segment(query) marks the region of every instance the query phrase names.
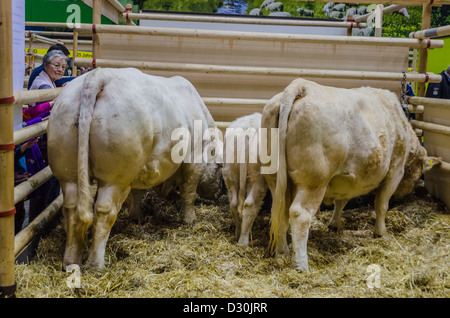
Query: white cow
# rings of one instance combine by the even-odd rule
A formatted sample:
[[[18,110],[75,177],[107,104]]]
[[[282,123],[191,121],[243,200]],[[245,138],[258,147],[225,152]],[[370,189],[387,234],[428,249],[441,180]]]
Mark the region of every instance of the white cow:
[[[227,157],[227,150],[231,150],[235,155],[232,161],[224,160],[222,171],[223,179],[228,190],[228,194],[230,205],[230,211],[233,217],[236,227],[236,239],[240,245],[249,245],[249,239],[253,223],[262,205],[264,197],[268,189],[264,176],[260,172],[261,165],[257,154],[258,136],[258,130],[261,126],[261,113],[254,113],[254,114],[238,118],[230,124],[226,131],[224,139],[224,150],[225,160]],[[241,152],[244,154],[242,160],[238,160]]]
[[[100,69],[92,71],[71,81],[60,94],[53,108],[48,125],[48,151],[49,163],[54,174],[60,181],[64,197],[63,212],[67,239],[63,265],[80,264],[82,252],[88,228],[93,224],[92,243],[89,252],[87,264],[103,268],[105,248],[110,231],[116,219],[118,212],[131,189],[147,189],[158,185],[175,176],[181,180],[180,190],[183,206],[183,217],[186,222],[192,222],[195,218],[194,203],[197,185],[206,166],[202,159],[198,164],[186,157],[183,162],[173,161],[171,150],[178,140],[172,140],[171,135],[176,128],[183,127],[192,134],[194,121],[200,122],[204,129],[216,126],[208,110],[194,87],[183,77],[164,78],[145,74],[136,69]],[[95,179],[97,186],[97,195],[93,212],[94,194],[91,185]],[[202,144],[200,138],[200,151],[208,141]]]
[[[301,271],[308,271],[307,250],[307,240],[312,219],[323,200],[327,204],[334,202],[336,207],[329,226],[340,229],[341,225],[340,217],[343,209],[349,199],[374,191],[376,219],[374,234],[379,237],[386,233],[385,220],[389,200],[393,194],[400,197],[412,192],[422,173],[439,163],[439,159],[427,157],[426,151],[420,144],[404,113],[396,96],[390,91],[365,87],[356,89],[344,89],[324,86],[298,78],[290,84],[281,95],[275,96],[264,108],[262,119],[262,127],[269,128],[279,127],[279,169],[276,174],[266,175],[273,198],[271,225],[271,236],[272,246],[278,254],[289,252],[286,240],[286,232],[290,222],[293,247],[293,266]]]

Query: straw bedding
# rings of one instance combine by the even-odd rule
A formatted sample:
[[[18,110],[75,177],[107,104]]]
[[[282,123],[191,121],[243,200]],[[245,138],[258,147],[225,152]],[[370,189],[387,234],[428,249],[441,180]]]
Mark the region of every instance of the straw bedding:
[[[172,200],[163,200],[150,192],[144,207],[147,212],[146,220],[140,224],[131,223],[127,218],[127,211],[121,212],[111,232],[106,251],[106,269],[100,270],[81,266],[81,288],[69,288],[67,283],[70,273],[61,271],[65,240],[65,234],[61,225],[40,241],[37,257],[27,265],[16,265],[17,297],[241,297],[450,297],[449,269],[450,259],[450,217],[443,204],[433,199],[421,189],[401,201],[392,202],[387,217],[388,236],[376,239],[372,236],[375,217],[372,204],[365,203],[355,208],[346,209],[343,214],[344,231],[341,235],[327,231],[327,226],[332,214],[332,210],[323,210],[316,216],[310,232],[308,247],[310,274],[300,273],[290,267],[290,256],[271,257],[267,254],[270,204],[265,205],[255,221],[252,237],[252,247],[238,246],[234,239],[234,225],[228,209],[227,197],[223,195],[217,203],[198,199],[196,203],[197,221],[192,225],[184,225],[179,214],[180,204]],[[379,288],[369,288],[368,282],[374,280],[368,266],[372,264],[379,265]]]

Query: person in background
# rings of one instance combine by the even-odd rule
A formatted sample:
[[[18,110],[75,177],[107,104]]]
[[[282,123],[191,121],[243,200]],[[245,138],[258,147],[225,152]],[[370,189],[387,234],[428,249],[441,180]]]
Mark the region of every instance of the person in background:
[[[429,83],[426,93],[425,97],[433,98],[450,99],[450,64],[447,69],[441,72],[442,79],[440,83]]]
[[[61,79],[65,71],[68,67],[67,61],[67,57],[61,50],[50,50],[43,58],[43,70],[35,78],[30,86],[30,90],[37,89],[47,89],[56,88],[55,82]],[[31,221],[60,194],[60,185],[56,178],[53,177],[30,195],[30,200],[29,221]],[[47,157],[47,148],[46,135],[38,137],[37,143],[28,148],[25,153],[26,163],[26,169],[32,176],[47,166],[48,162]],[[23,110],[23,115],[24,125],[31,125],[46,119],[50,113],[54,100],[38,104],[34,103],[29,105],[29,107]]]
[[[28,85],[28,89],[29,91],[35,79],[44,69],[44,63],[38,67],[34,69],[29,78]],[[53,45],[48,49],[47,54],[52,51],[57,50],[58,50],[64,53],[69,61],[68,57],[70,54],[69,50],[63,45],[61,44],[57,44]],[[75,78],[73,77],[68,77],[64,78],[61,78],[55,81],[56,88],[57,87],[61,87],[67,82]]]

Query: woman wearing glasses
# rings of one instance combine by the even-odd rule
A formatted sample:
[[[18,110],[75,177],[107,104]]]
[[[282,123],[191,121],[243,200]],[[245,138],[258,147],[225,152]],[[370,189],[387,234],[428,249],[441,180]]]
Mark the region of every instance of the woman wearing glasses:
[[[22,172],[26,172],[28,177],[36,173],[46,167],[48,163],[47,156],[46,135],[43,135],[19,145],[17,153],[18,164],[16,170]],[[67,61],[67,57],[61,50],[51,50],[43,57],[43,69],[34,80],[29,90],[40,89],[49,89],[57,87],[55,81],[60,80],[68,67]],[[30,201],[29,216],[29,223],[47,206],[59,195],[60,189],[59,183],[53,176],[51,179],[27,197]],[[29,107],[23,110],[23,126],[32,125],[48,118],[51,109],[55,101],[48,101],[43,103],[34,103],[29,105]],[[24,214],[25,210],[21,210],[19,214]],[[19,228],[21,224],[16,224]],[[19,219],[23,219],[22,215]]]
[[[34,80],[29,90],[40,89],[45,89],[56,88],[55,81],[61,79],[64,73],[68,66],[67,63],[67,57],[62,51],[56,50],[52,50],[45,55],[43,59],[43,70]],[[24,110],[23,113],[24,121],[27,122],[35,118],[40,115],[45,113],[50,110],[54,102],[50,101],[51,102],[47,102],[39,104],[30,104],[30,107]]]

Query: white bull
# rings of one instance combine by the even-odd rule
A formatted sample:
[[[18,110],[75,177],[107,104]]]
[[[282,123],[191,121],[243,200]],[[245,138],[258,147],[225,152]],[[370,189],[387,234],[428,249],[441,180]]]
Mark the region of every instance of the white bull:
[[[88,228],[93,224],[92,243],[89,251],[87,264],[103,268],[105,248],[109,234],[123,203],[131,189],[147,189],[158,185],[175,176],[182,181],[180,191],[183,207],[183,217],[186,222],[192,222],[195,218],[194,203],[197,185],[206,166],[204,161],[185,160],[181,162],[172,160],[172,147],[178,140],[171,140],[171,134],[174,129],[182,127],[192,133],[195,120],[205,128],[216,126],[208,110],[194,87],[183,77],[164,78],[145,74],[136,69],[97,69],[71,81],[63,90],[57,99],[49,119],[48,130],[48,151],[49,163],[54,174],[60,181],[64,197],[63,210],[65,228],[67,235],[63,266],[81,263],[82,248],[85,243]],[[94,194],[91,183],[94,179],[97,185],[97,195],[93,212]],[[200,148],[205,146],[200,137]]]
[[[231,162],[225,161],[222,170],[223,179],[228,190],[228,194],[230,205],[230,211],[233,217],[236,227],[236,239],[240,245],[249,245],[249,239],[253,223],[262,205],[264,197],[268,189],[264,176],[260,172],[261,164],[257,155],[258,131],[261,126],[261,113],[254,113],[254,114],[238,118],[230,124],[226,131],[224,141],[225,157],[229,149],[236,155],[236,159]],[[242,161],[238,159],[243,151]]]
[[[334,202],[336,206],[329,226],[340,229],[341,225],[340,217],[343,209],[349,199],[374,191],[376,219],[374,234],[379,237],[386,233],[385,220],[389,200],[392,195],[400,197],[412,192],[422,173],[439,163],[439,159],[427,157],[426,151],[420,144],[401,107],[397,97],[391,92],[384,90],[371,88],[345,89],[323,86],[303,79],[296,79],[282,93],[274,97],[264,108],[262,119],[262,127],[269,128],[279,127],[279,169],[276,174],[266,176],[273,199],[271,222],[271,241],[276,253],[289,253],[286,238],[287,229],[290,222],[293,247],[293,266],[298,270],[308,272],[307,243],[311,222],[322,201],[328,204]]]

